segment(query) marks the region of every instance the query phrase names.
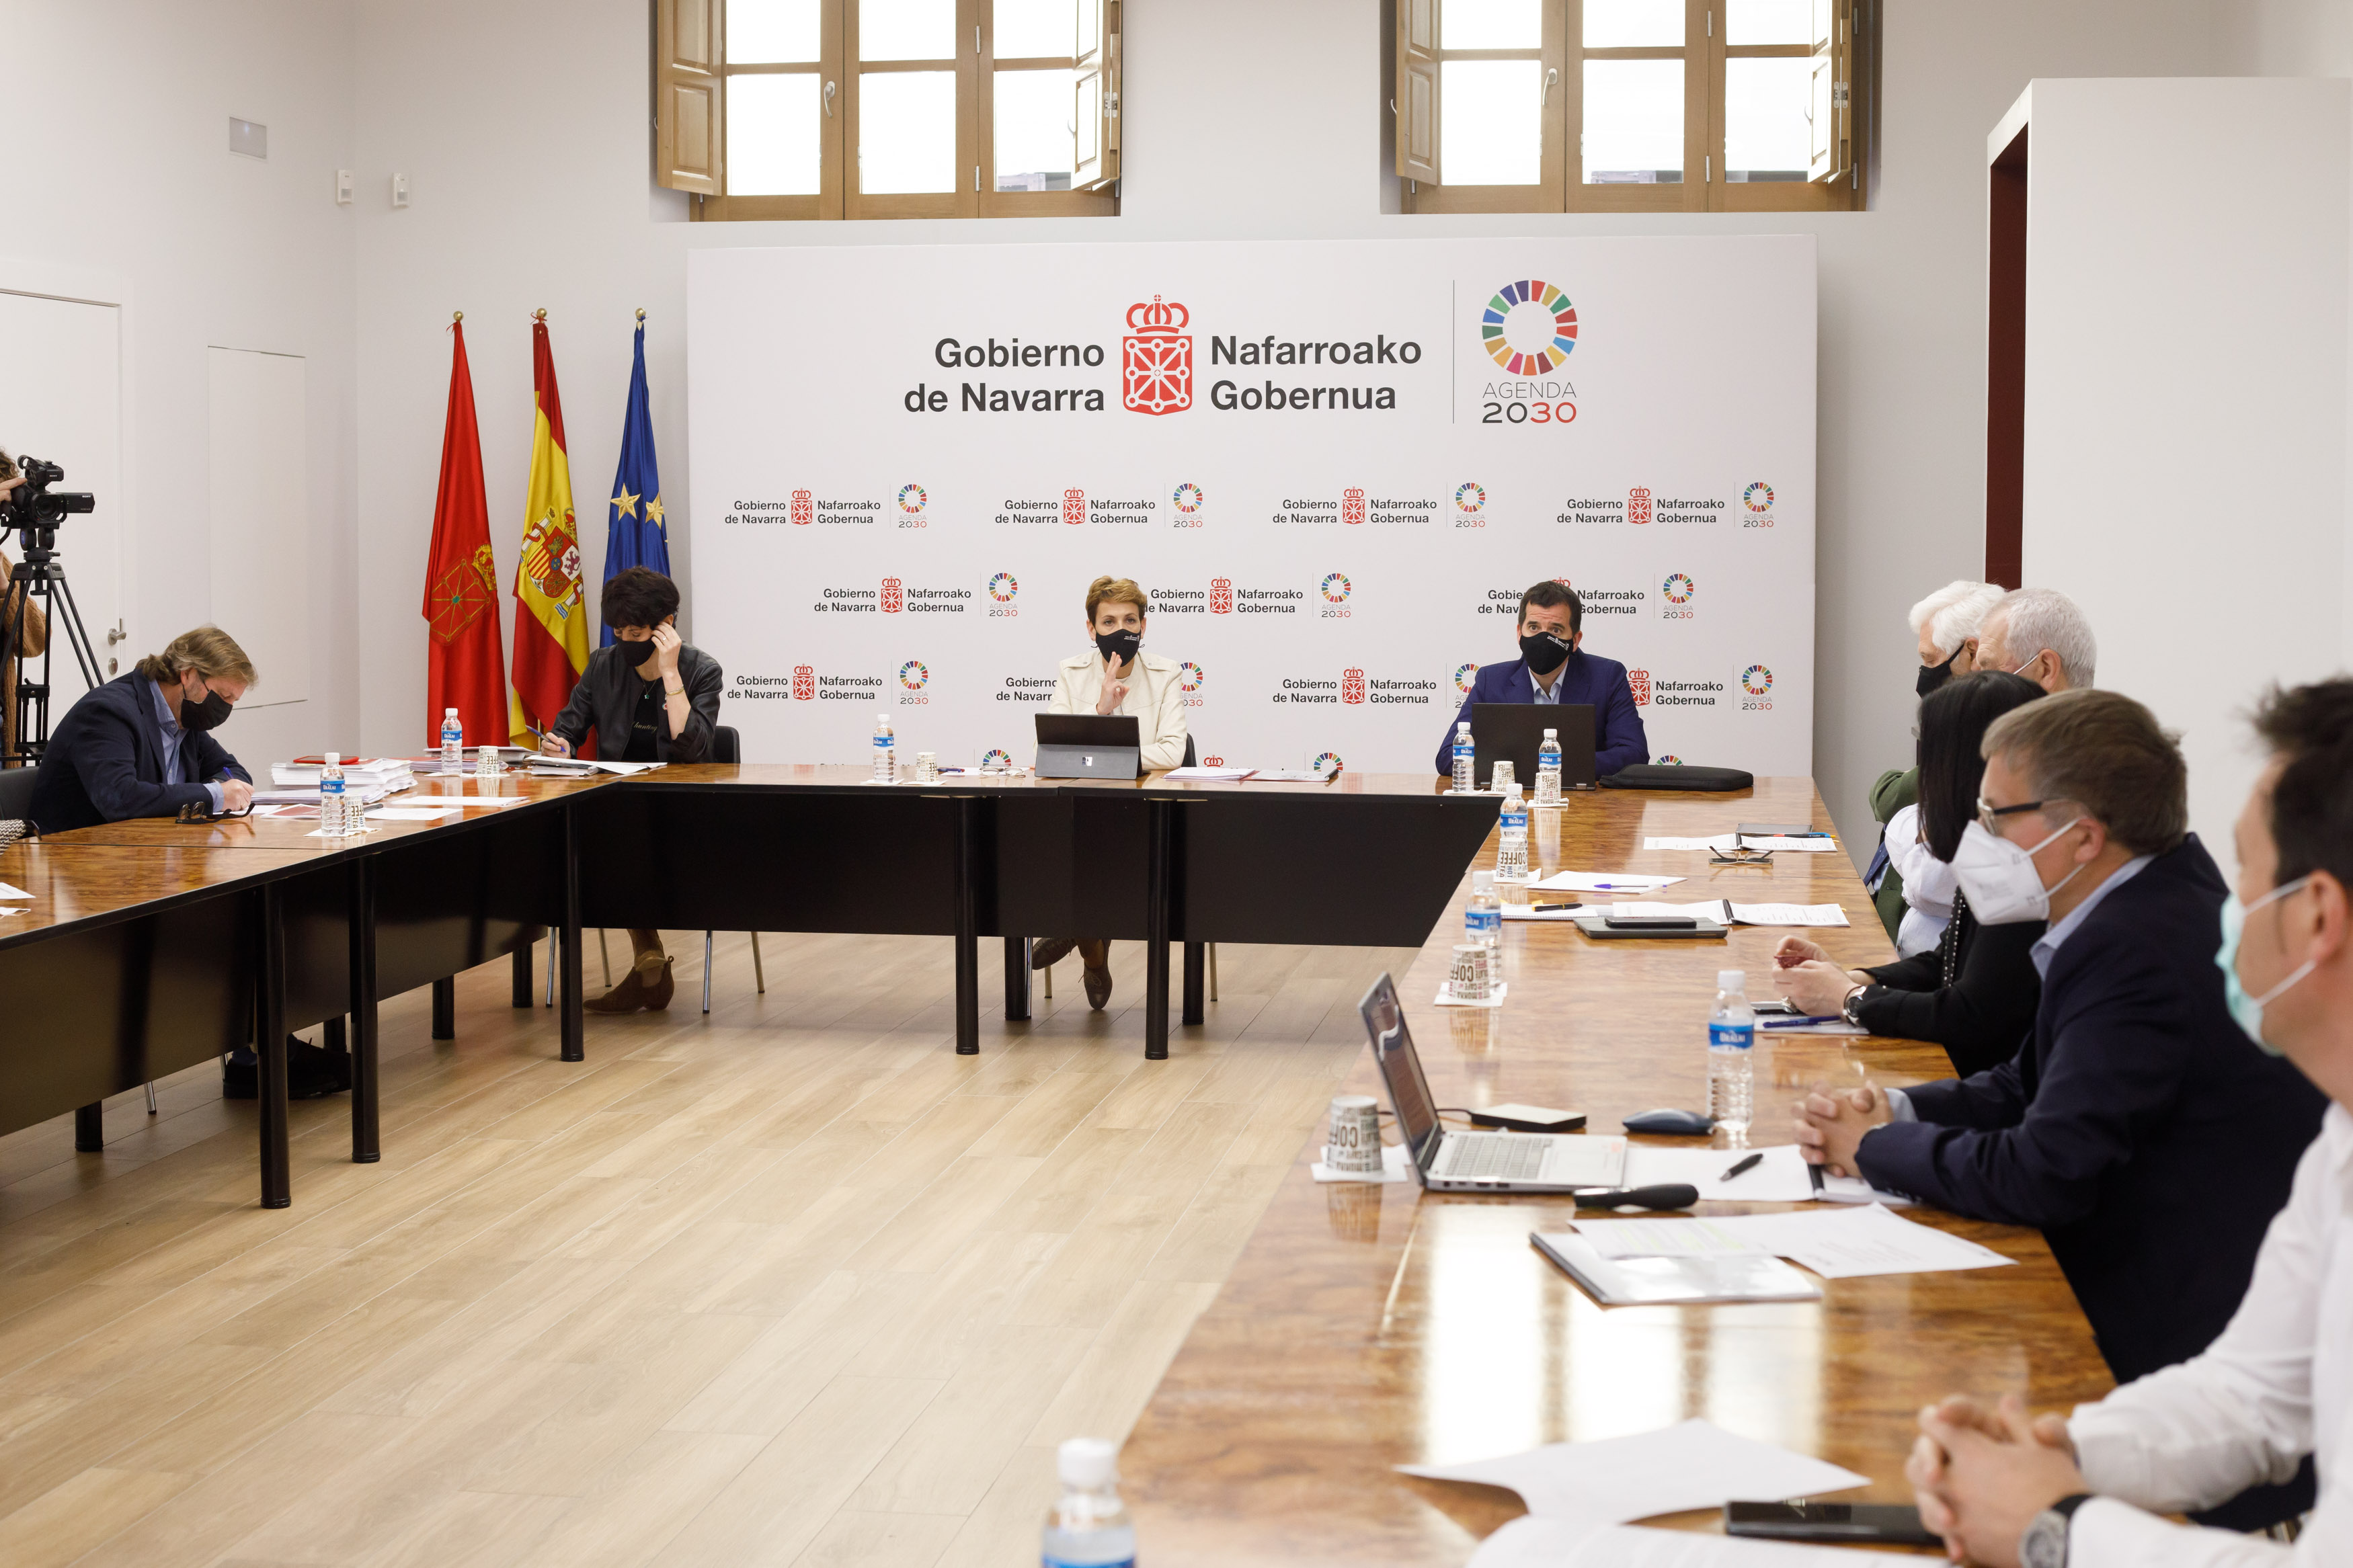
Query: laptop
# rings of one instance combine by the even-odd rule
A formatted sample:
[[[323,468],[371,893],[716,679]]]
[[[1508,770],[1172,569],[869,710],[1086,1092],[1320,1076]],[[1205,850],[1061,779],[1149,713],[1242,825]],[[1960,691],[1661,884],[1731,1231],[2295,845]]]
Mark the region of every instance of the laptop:
[[[1475,788],[1489,789],[1493,762],[1500,758],[1514,763],[1515,779],[1524,793],[1533,794],[1537,752],[1545,728],[1556,729],[1562,752],[1563,789],[1597,789],[1595,708],[1591,704],[1480,703],[1472,706],[1472,721],[1475,752]]]
[[[1037,748],[1036,776],[1045,779],[1134,779],[1141,774],[1139,720],[1134,715],[1080,715],[1039,713],[1035,715]]]
[[[1628,1144],[1624,1137],[1585,1134],[1554,1135],[1496,1131],[1462,1131],[1442,1128],[1389,975],[1384,973],[1364,996],[1359,1007],[1416,1177],[1426,1189],[1453,1192],[1555,1193],[1622,1186]]]

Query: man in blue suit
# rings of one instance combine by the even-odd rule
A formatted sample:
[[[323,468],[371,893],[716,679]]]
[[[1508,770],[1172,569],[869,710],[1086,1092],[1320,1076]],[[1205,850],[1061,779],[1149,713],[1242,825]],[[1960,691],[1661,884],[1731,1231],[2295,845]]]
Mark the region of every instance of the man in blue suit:
[[[1603,777],[1648,759],[1647,739],[1623,664],[1581,651],[1581,602],[1572,589],[1559,581],[1543,580],[1522,595],[1518,616],[1519,659],[1481,667],[1454,722],[1471,721],[1474,705],[1483,703],[1590,704],[1596,711],[1596,774]],[[1451,723],[1436,754],[1436,773],[1450,774],[1455,723]]]

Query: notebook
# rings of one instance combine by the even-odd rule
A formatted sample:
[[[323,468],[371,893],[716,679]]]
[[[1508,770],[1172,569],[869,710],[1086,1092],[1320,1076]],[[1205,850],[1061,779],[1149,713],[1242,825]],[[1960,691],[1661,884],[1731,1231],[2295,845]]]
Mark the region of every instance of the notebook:
[[[1531,1233],[1530,1241],[1599,1303],[1609,1306],[1746,1301],[1818,1300],[1822,1293],[1807,1277],[1776,1257],[1742,1254],[1684,1257],[1604,1258],[1583,1237],[1570,1233]]]

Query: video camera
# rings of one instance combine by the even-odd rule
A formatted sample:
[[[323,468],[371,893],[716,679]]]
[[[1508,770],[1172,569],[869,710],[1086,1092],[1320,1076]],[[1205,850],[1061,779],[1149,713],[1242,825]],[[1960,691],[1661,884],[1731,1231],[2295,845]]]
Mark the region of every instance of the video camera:
[[[95,497],[90,492],[52,492],[48,488],[65,479],[61,465],[26,456],[17,462],[24,482],[13,489],[0,504],[0,533],[9,529],[53,528],[68,515],[93,512]]]

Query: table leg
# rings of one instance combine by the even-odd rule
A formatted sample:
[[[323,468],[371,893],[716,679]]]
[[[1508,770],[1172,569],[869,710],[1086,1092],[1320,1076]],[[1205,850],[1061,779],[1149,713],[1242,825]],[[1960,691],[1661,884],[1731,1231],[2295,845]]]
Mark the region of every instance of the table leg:
[[[1008,936],[1002,938],[1005,989],[1005,1017],[1009,1021],[1027,1021],[1031,1017],[1030,1002],[1029,938]]]
[[[1171,807],[1165,801],[1147,801],[1147,910],[1145,1005],[1145,1058],[1166,1059],[1168,1053],[1168,1008],[1170,913]]]
[[[345,1016],[338,1016],[323,1021],[321,1046],[330,1054],[344,1054],[349,1048]]]
[[[353,1163],[377,1163],[380,1159],[378,1077],[378,1016],[375,924],[375,859],[364,855],[351,862],[348,900],[350,997],[349,1006],[352,1082],[351,1097],[353,1155]],[[441,992],[437,985],[435,1001],[438,1024]]]
[[[512,981],[511,1005],[516,1008],[527,1008],[533,1005],[533,948],[536,937],[522,942],[513,951],[512,956]]]
[[[261,889],[261,953],[255,1042],[258,1073],[261,1202],[265,1209],[290,1207],[290,1160],[289,1144],[288,1063],[286,1046],[284,921],[280,887],[273,880]]]
[[[976,866],[978,836],[975,817],[979,804],[975,797],[962,797],[956,800],[958,847],[956,866],[955,951],[956,1054],[978,1054],[978,989]]]
[[[563,809],[563,906],[560,936],[560,1057],[566,1061],[585,1061],[585,1012],[582,982],[583,938],[576,814],[568,804]]]
[[[431,983],[431,1038],[438,1040],[453,1040],[455,1037],[454,1012],[455,1002],[454,976],[445,976]]]
[[[1186,1026],[1198,1026],[1204,1022],[1204,973],[1206,942],[1187,942],[1183,943],[1182,991],[1183,1005],[1181,1022]]]
[[[102,1101],[78,1107],[75,1112],[75,1148],[78,1152],[100,1152],[103,1150]]]

